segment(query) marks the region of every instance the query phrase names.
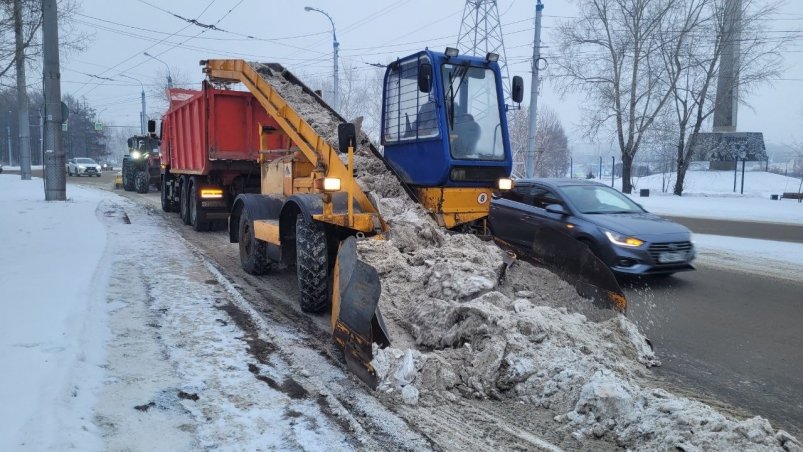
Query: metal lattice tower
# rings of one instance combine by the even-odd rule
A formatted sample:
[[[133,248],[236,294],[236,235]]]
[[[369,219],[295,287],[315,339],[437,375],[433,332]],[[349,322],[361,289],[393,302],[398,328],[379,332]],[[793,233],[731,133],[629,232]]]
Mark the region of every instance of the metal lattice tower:
[[[458,38],[457,46],[461,54],[484,56],[489,52],[495,53],[499,55],[498,63],[500,67],[505,94],[509,99],[510,91],[510,86],[502,30],[496,0],[466,0]]]

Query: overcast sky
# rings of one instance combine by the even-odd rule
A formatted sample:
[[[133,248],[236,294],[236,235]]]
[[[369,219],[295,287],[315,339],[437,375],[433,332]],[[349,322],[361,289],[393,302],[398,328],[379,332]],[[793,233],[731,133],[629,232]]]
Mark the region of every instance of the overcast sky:
[[[144,84],[149,106],[157,106],[158,85],[164,84],[165,65],[142,54],[146,51],[164,61],[176,77],[198,87],[203,78],[198,61],[211,58],[241,58],[266,62],[278,62],[295,72],[319,76],[330,76],[332,69],[332,46],[331,25],[324,15],[302,9],[307,5],[326,11],[335,22],[342,65],[353,65],[361,70],[374,70],[367,63],[385,63],[427,47],[438,49],[455,46],[465,4],[463,0],[176,0],[168,1],[148,0],[84,0],[77,18],[77,28],[92,35],[85,52],[62,57],[62,93],[85,98],[109,124],[139,126],[140,83],[122,75],[133,77]],[[765,141],[790,144],[803,138],[803,42],[795,42],[786,58],[787,69],[780,79],[754,93],[746,100],[753,108],[739,107],[739,131],[765,132]],[[525,77],[525,99],[529,99],[529,76],[533,37],[535,0],[498,0],[498,9],[501,19],[510,74]],[[578,133],[580,95],[562,99],[547,81],[542,87],[539,105],[546,105],[557,111],[575,144],[582,141]],[[542,54],[548,60],[555,50],[553,32],[560,21],[569,20],[577,13],[573,1],[545,0],[542,22]],[[803,21],[803,0],[789,0],[771,25],[777,30],[799,30]],[[208,30],[178,18],[173,14],[205,24],[212,24],[225,31]],[[148,114],[159,115],[161,111],[148,107]],[[548,66],[543,75],[550,76]]]

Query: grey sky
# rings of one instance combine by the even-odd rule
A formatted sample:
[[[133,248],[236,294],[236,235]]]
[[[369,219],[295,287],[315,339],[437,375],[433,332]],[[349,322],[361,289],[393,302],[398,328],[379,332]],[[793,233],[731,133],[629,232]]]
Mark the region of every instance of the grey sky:
[[[455,45],[465,2],[461,0],[285,0],[173,0],[168,2],[155,0],[84,0],[77,25],[81,30],[95,34],[86,52],[62,58],[62,93],[85,97],[110,124],[139,126],[140,84],[119,74],[138,78],[145,86],[149,106],[157,104],[154,87],[163,82],[164,65],[143,55],[144,50],[165,61],[173,71],[183,74],[197,88],[203,79],[198,61],[211,58],[242,58],[251,60],[279,62],[294,71],[320,76],[330,76],[332,69],[331,25],[324,15],[303,10],[305,4],[326,11],[336,23],[342,64],[353,64],[361,70],[373,70],[366,63],[385,63],[429,46],[438,49]],[[738,122],[740,131],[761,131],[768,142],[789,143],[803,139],[803,40],[791,46],[786,61],[788,68],[782,78],[752,94],[747,100],[753,108],[740,107]],[[535,0],[499,0],[498,7],[502,22],[510,75],[523,75],[528,90]],[[575,129],[579,121],[580,95],[561,99],[548,82],[543,84],[539,104],[555,109],[575,142],[581,141]],[[576,10],[572,1],[544,0],[542,52],[547,59],[555,52],[553,32],[559,21],[571,19]],[[788,1],[772,25],[777,30],[799,29],[803,18],[803,1]],[[227,32],[204,29],[173,16],[168,12],[206,24],[213,24]],[[91,75],[115,79],[106,82]],[[149,107],[148,113],[162,113]]]

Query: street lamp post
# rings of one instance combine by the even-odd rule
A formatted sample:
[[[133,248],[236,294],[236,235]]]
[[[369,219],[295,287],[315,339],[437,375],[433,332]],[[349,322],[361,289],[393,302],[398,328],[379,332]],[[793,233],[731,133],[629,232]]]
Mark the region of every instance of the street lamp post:
[[[160,59],[152,55],[147,52],[143,52],[144,55],[153,59],[165,65],[167,72],[167,85],[168,89],[172,89],[173,85],[172,84],[172,79],[169,66],[167,63]]]
[[[139,80],[133,77],[124,74],[120,74],[121,77],[128,78],[138,82],[141,86],[141,130],[141,134],[145,135],[147,130],[146,125],[146,102],[144,88],[144,84]]]
[[[322,10],[307,6],[303,7],[305,11],[315,11],[321,13],[327,17],[332,25],[333,39],[333,91],[334,95],[333,106],[334,110],[339,112],[339,92],[338,61],[338,52],[339,44],[336,37],[336,32],[334,23],[331,17],[327,13]]]

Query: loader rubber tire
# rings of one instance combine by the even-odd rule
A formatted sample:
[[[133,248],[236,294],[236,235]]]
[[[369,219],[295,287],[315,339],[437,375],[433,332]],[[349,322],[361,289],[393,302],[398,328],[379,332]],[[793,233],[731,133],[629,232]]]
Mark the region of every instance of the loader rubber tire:
[[[136,192],[141,194],[148,193],[149,189],[149,176],[147,172],[143,171],[137,171],[135,174],[134,180]]]
[[[238,243],[240,259],[243,270],[252,275],[264,275],[270,272],[270,264],[267,258],[267,244],[255,238],[253,231],[253,223],[248,214],[247,210],[243,209],[240,218],[238,232],[239,230],[239,238]]]
[[[122,173],[123,187],[125,191],[135,191],[134,177],[134,173],[129,165],[124,165]]]
[[[302,311],[316,313],[325,310],[329,303],[329,291],[327,239],[323,227],[315,221],[308,222],[300,214],[296,220],[296,256],[297,276],[300,294],[299,301]]]
[[[188,195],[190,223],[195,231],[201,232],[209,230],[209,223],[205,218],[205,214],[201,209],[198,188],[199,183],[197,179],[193,178],[192,180],[190,193]]]
[[[189,204],[188,194],[190,189],[189,184],[190,186],[189,178],[182,176],[181,180],[180,189],[180,217],[182,221],[185,225],[190,225]]]

